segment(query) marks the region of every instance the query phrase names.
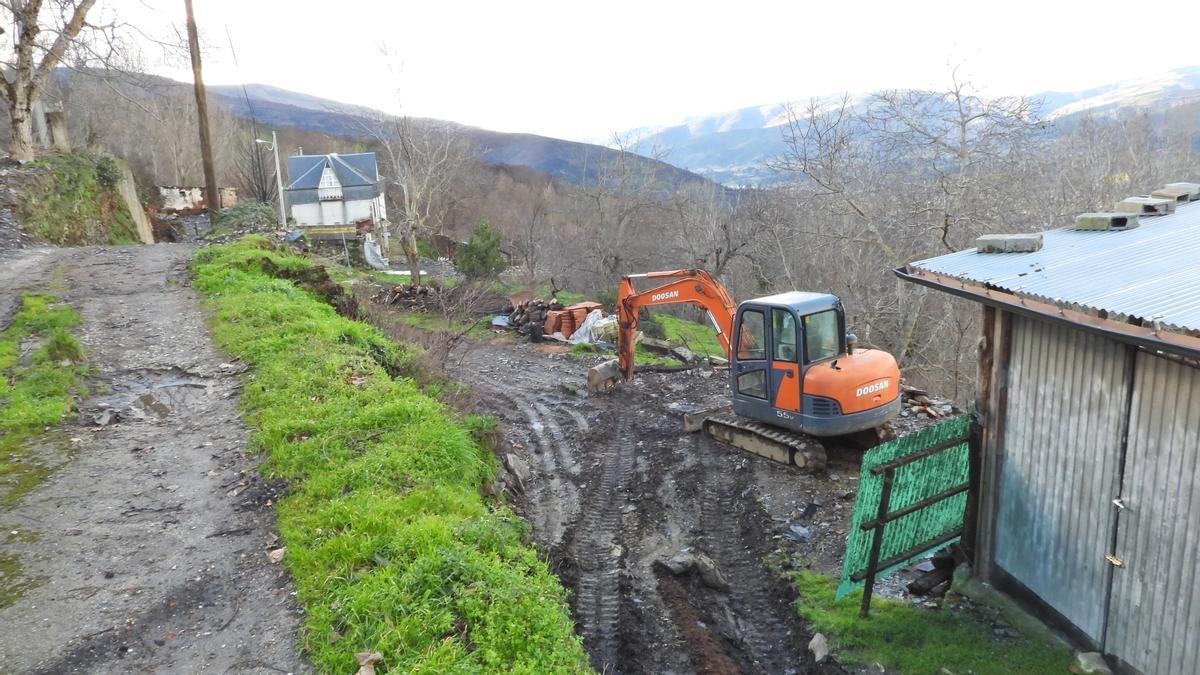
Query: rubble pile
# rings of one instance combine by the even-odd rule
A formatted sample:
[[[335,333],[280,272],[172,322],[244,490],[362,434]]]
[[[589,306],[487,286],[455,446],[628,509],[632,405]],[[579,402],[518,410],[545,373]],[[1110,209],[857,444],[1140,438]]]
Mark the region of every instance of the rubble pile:
[[[926,391],[918,388],[902,384],[902,398],[901,417],[915,416],[921,418],[922,416],[934,419],[940,419],[954,414],[954,408],[950,400],[930,397]]]
[[[426,309],[434,299],[435,291],[434,287],[427,285],[422,286],[402,285],[395,285],[386,287],[371,297],[371,301],[377,304],[381,304],[411,308]]]

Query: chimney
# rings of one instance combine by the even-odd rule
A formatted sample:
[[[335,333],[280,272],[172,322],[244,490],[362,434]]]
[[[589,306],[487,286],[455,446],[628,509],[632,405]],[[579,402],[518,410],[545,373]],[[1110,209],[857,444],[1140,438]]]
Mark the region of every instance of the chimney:
[[[1176,203],[1175,199],[1168,199],[1146,195],[1141,195],[1127,198],[1117,203],[1115,208],[1117,212],[1132,213],[1143,215],[1166,215],[1174,212]]]
[[[1071,229],[1093,231],[1116,231],[1133,229],[1138,227],[1139,215],[1125,212],[1093,212],[1081,214],[1076,217],[1074,225]]]

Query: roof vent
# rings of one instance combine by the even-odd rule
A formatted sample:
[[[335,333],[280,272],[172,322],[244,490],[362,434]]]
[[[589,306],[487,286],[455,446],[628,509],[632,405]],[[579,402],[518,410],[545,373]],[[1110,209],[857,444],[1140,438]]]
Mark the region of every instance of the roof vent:
[[[1073,229],[1077,230],[1100,231],[1116,231],[1133,229],[1138,227],[1139,215],[1134,213],[1120,212],[1093,212],[1081,214],[1076,217]]]
[[[1200,201],[1200,184],[1196,183],[1182,182],[1169,183],[1163,188],[1152,193],[1152,196],[1165,197],[1169,195],[1175,195],[1176,202]]]
[[[1127,198],[1117,203],[1115,209],[1119,212],[1132,213],[1144,215],[1166,215],[1174,212],[1176,201],[1172,199],[1168,199],[1146,195]]]
[[[1042,247],[1043,241],[1043,233],[1033,233],[1031,234],[985,235],[979,236],[976,240],[977,253],[1023,253],[1039,251]]]

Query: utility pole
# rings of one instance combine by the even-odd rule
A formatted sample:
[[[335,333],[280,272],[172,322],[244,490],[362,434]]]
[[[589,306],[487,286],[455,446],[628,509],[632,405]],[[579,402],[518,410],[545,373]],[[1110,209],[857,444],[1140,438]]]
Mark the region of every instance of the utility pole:
[[[219,189],[217,185],[208,124],[206,93],[202,76],[198,36],[191,0],[184,0],[187,14],[187,30],[193,75],[199,125],[199,133],[203,166],[206,185],[205,189],[210,221],[210,227],[214,226],[220,207]]]
[[[287,229],[287,221],[285,199],[285,193],[282,178],[278,145],[276,132],[272,130],[272,138],[270,146],[274,154],[277,182],[280,216],[280,229]],[[255,143],[260,144],[266,144],[266,141],[259,139],[255,139]]]

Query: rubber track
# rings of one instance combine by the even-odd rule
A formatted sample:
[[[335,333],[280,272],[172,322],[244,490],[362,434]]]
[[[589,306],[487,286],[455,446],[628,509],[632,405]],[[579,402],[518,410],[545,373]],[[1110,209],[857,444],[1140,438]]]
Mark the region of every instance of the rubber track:
[[[811,452],[814,448],[825,454],[825,447],[816,437],[747,419],[737,415],[717,413],[710,416],[704,422],[705,426],[712,424],[717,424],[753,433],[785,447],[790,448],[797,453]],[[809,464],[805,467],[814,470],[822,467]]]

